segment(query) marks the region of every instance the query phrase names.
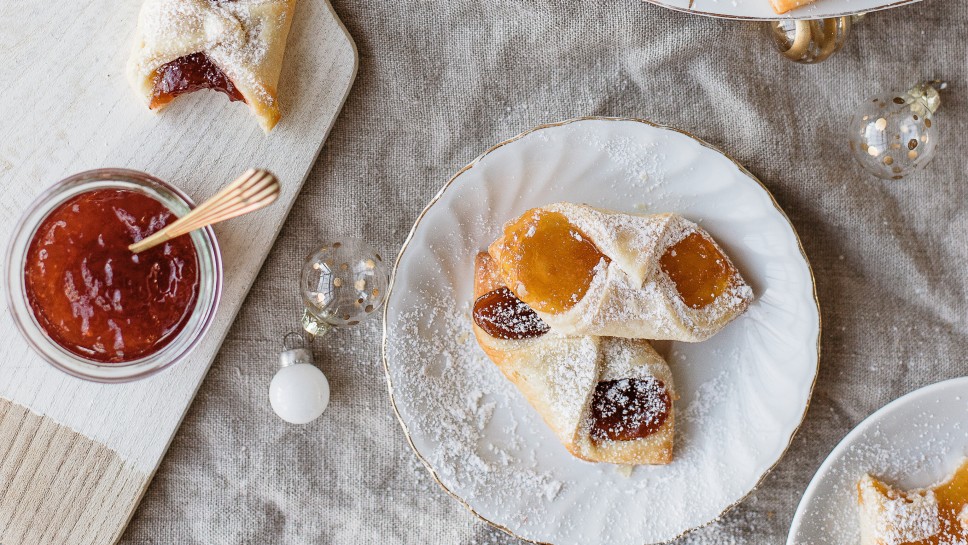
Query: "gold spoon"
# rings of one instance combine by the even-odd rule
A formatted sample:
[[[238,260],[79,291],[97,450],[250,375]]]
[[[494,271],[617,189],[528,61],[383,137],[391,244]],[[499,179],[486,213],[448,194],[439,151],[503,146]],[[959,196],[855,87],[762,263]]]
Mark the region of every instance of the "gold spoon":
[[[203,227],[258,210],[272,203],[278,198],[280,187],[277,178],[268,171],[260,169],[250,169],[228,185],[218,193],[176,221],[148,237],[129,246],[129,250],[138,253],[177,237]]]

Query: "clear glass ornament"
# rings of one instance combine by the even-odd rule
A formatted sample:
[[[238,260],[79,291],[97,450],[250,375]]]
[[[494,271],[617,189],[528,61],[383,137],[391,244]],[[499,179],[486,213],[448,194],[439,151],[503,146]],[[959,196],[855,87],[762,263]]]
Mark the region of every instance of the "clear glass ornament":
[[[852,155],[864,169],[881,178],[898,180],[911,173],[924,167],[933,157],[937,140],[938,128],[933,116],[941,103],[939,91],[946,88],[946,84],[937,81],[918,84],[905,92],[881,96],[867,100],[849,122],[849,144]]]
[[[841,17],[812,20],[802,20],[786,19],[767,22],[767,31],[777,49],[785,58],[801,64],[809,64],[818,63],[828,58],[842,47],[850,33],[852,25],[863,17],[861,14]]]
[[[378,252],[362,241],[354,238],[345,238],[340,241],[324,244],[308,256],[302,268],[300,287],[305,309],[302,321],[303,328],[311,335],[324,334],[334,327],[353,326],[375,314],[383,305],[388,283],[387,268]]]

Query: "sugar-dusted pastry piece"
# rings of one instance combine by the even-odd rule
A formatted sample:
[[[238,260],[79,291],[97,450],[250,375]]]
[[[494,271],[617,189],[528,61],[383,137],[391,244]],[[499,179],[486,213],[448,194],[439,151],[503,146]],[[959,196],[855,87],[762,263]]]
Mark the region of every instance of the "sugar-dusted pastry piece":
[[[489,255],[482,252],[478,257],[475,275],[474,331],[479,344],[507,378],[518,388],[572,454],[585,460],[621,464],[665,464],[671,461],[673,453],[674,423],[673,402],[676,397],[669,367],[646,341],[588,336],[567,337],[550,331],[533,312],[504,286]]]
[[[817,0],[770,0],[773,8],[778,14],[782,14],[794,9],[810,4]]]
[[[151,110],[160,110],[179,95],[202,89],[213,89],[223,92],[233,101],[245,101],[265,132],[269,132],[280,119],[277,90],[287,40],[296,0],[145,0],[139,16],[134,49],[129,59],[127,73],[130,84]]]
[[[641,216],[609,212],[582,205],[558,203],[530,210],[506,225],[502,234],[489,248],[509,289],[532,308],[551,329],[566,335],[587,335],[695,342],[707,339],[745,311],[752,300],[752,291],[728,257],[708,233],[694,223],[676,214]]]
[[[906,491],[893,487],[869,475],[865,475],[858,483],[858,502],[862,545],[963,545],[968,542],[968,460],[965,460],[957,471],[946,481],[929,488]]]

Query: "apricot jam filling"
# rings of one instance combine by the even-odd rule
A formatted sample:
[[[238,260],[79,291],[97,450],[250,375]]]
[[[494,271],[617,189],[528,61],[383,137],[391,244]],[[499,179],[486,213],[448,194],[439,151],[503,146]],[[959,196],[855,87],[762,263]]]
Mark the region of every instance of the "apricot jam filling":
[[[533,209],[505,228],[502,252],[503,271],[509,287],[519,299],[536,310],[554,314],[564,312],[575,306],[585,295],[598,269],[610,261],[593,243],[561,213]]]
[[[699,233],[692,233],[667,249],[660,259],[660,268],[673,282],[679,295],[685,304],[694,309],[701,309],[712,303],[734,284],[737,272],[730,264],[726,257],[718,250],[713,242]]]
[[[952,545],[964,543],[968,540],[968,514],[963,515],[968,504],[968,461],[965,461],[948,481],[931,489],[936,497],[938,504],[938,513],[940,521],[940,531],[934,535],[926,539],[913,542],[906,542],[901,545]]]
[[[592,423],[590,435],[595,440],[629,441],[646,437],[658,431],[670,414],[671,400],[663,382],[654,376],[646,379],[629,379],[602,381],[598,383],[591,403]]]
[[[231,101],[245,101],[244,97],[228,76],[203,53],[196,53],[181,57],[163,65],[156,72],[153,92],[149,108],[153,109],[166,105],[180,95],[203,89],[211,89],[219,91],[227,95]]]

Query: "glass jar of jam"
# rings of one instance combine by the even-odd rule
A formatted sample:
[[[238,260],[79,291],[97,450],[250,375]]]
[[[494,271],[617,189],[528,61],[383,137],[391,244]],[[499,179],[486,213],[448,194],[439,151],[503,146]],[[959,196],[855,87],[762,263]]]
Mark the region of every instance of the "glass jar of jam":
[[[196,346],[212,322],[221,293],[222,268],[220,251],[212,227],[201,229],[135,255],[126,246],[153,233],[188,212],[194,204],[177,188],[144,173],[120,169],[102,169],[76,174],[52,186],[31,205],[15,229],[8,249],[6,276],[8,304],[17,326],[32,348],[53,366],[76,377],[99,382],[123,382],[144,378],[180,361]]]

